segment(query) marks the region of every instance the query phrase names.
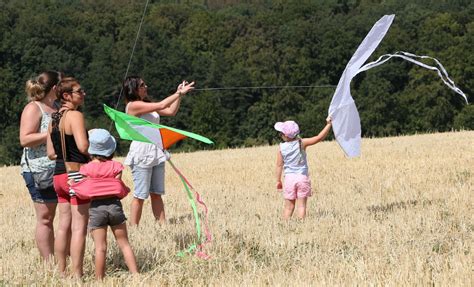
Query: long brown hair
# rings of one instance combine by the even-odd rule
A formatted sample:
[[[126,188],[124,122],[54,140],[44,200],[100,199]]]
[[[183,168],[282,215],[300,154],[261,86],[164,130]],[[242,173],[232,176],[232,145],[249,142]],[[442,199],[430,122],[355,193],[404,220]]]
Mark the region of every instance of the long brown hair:
[[[125,95],[125,99],[126,103],[134,101],[141,100],[140,95],[139,97],[138,91],[140,87],[141,82],[143,82],[143,78],[136,76],[128,76],[124,81],[122,86],[124,95]],[[144,102],[148,102],[150,101],[148,97],[147,97],[143,99]]]

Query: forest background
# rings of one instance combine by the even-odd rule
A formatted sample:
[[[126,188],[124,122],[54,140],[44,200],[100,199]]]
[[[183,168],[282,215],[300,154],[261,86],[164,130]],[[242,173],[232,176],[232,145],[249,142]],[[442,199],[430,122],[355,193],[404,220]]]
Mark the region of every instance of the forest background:
[[[436,1],[364,0],[284,1],[177,0],[173,1],[150,1],[128,75],[143,76],[154,100],[159,100],[172,93],[183,79],[196,82],[196,88],[259,86],[331,85],[333,87],[196,91],[184,97],[178,116],[163,119],[163,124],[196,132],[214,140],[215,146],[206,147],[190,140],[177,145],[178,150],[262,145],[275,143],[279,138],[273,128],[274,122],[290,119],[298,121],[305,137],[316,133],[324,126],[329,104],[339,79],[348,61],[373,24],[384,14],[397,14],[394,23],[370,60],[374,60],[382,54],[403,51],[435,57],[441,61],[458,87],[466,93],[471,102],[474,89],[474,2],[467,0]],[[124,111],[123,97],[119,101],[120,85],[125,73],[146,0],[78,0],[2,0],[0,4],[0,64],[0,165],[19,164],[21,152],[18,135],[21,112],[27,100],[24,90],[25,81],[45,70],[53,69],[78,78],[87,94],[83,109],[89,128],[100,127],[109,128],[111,123],[104,113],[102,103]],[[395,58],[380,67],[360,74],[352,82],[352,93],[360,112],[363,137],[378,137],[459,129],[474,130],[474,108],[443,84],[436,73]],[[126,153],[129,142],[121,141],[118,150],[120,156]]]

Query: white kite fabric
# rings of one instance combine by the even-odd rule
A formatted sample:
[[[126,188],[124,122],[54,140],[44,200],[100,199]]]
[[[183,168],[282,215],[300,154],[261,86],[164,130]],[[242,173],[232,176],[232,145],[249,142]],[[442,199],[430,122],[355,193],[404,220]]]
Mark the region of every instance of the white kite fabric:
[[[332,119],[332,127],[337,141],[348,157],[355,157],[360,155],[361,133],[360,118],[354,101],[350,92],[350,83],[352,79],[359,71],[362,66],[375,50],[387,32],[396,15],[386,15],[376,22],[368,34],[358,48],[347,65],[340,79],[330,105],[329,110],[329,115]]]
[[[360,155],[361,137],[361,129],[359,113],[350,92],[350,83],[353,77],[359,73],[378,66],[386,62],[390,59],[394,57],[400,58],[411,62],[425,68],[436,71],[446,85],[464,98],[467,104],[467,97],[454,83],[449,77],[445,69],[437,59],[427,56],[419,56],[405,52],[397,52],[393,54],[387,54],[380,57],[375,61],[362,66],[375,50],[387,32],[394,19],[395,15],[386,15],[379,19],[374,25],[360,45],[348,63],[340,79],[330,105],[328,113],[332,120],[332,128],[337,141],[348,157],[356,157]],[[438,67],[431,66],[416,60],[414,58],[433,60]]]

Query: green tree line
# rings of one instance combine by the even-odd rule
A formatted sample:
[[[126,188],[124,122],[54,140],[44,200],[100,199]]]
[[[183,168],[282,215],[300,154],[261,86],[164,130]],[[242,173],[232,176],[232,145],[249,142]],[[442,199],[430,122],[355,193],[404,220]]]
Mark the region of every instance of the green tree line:
[[[150,1],[128,75],[139,75],[146,80],[153,100],[159,100],[172,93],[183,79],[196,81],[196,88],[271,86],[333,85],[325,88],[296,88],[196,91],[186,96],[176,117],[163,118],[163,124],[203,134],[216,142],[211,148],[186,139],[174,148],[184,150],[246,146],[275,143],[279,138],[273,128],[273,122],[292,119],[299,122],[304,136],[316,133],[323,127],[329,104],[340,76],[353,53],[375,22],[384,14],[397,14],[394,23],[370,60],[374,60],[382,54],[403,51],[435,57],[441,61],[456,84],[469,96],[474,91],[474,3],[465,0],[437,1],[358,0],[286,1],[175,0],[171,1]],[[5,0],[0,3],[0,32],[2,40],[0,47],[0,164],[18,164],[21,153],[18,134],[21,111],[27,100],[24,90],[25,81],[44,70],[54,69],[79,79],[87,94],[83,109],[89,127],[110,127],[111,123],[103,112],[102,103],[124,110],[123,98],[119,100],[120,84],[125,73],[146,0],[14,0]],[[401,60],[394,59],[381,66],[360,74],[352,81],[352,93],[360,113],[363,136],[374,137],[458,129],[474,129],[474,107],[465,104],[462,98],[444,85],[436,73]],[[127,152],[128,143],[120,140],[119,155]]]

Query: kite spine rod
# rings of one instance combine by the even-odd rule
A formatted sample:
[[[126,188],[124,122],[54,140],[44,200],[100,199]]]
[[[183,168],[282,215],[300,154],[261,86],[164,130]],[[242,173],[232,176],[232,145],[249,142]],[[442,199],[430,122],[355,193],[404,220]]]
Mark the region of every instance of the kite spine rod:
[[[298,85],[296,86],[251,86],[231,87],[227,87],[205,88],[198,88],[193,90],[196,91],[210,91],[229,90],[238,90],[259,89],[288,89],[309,88],[334,88],[337,86],[333,85]]]

